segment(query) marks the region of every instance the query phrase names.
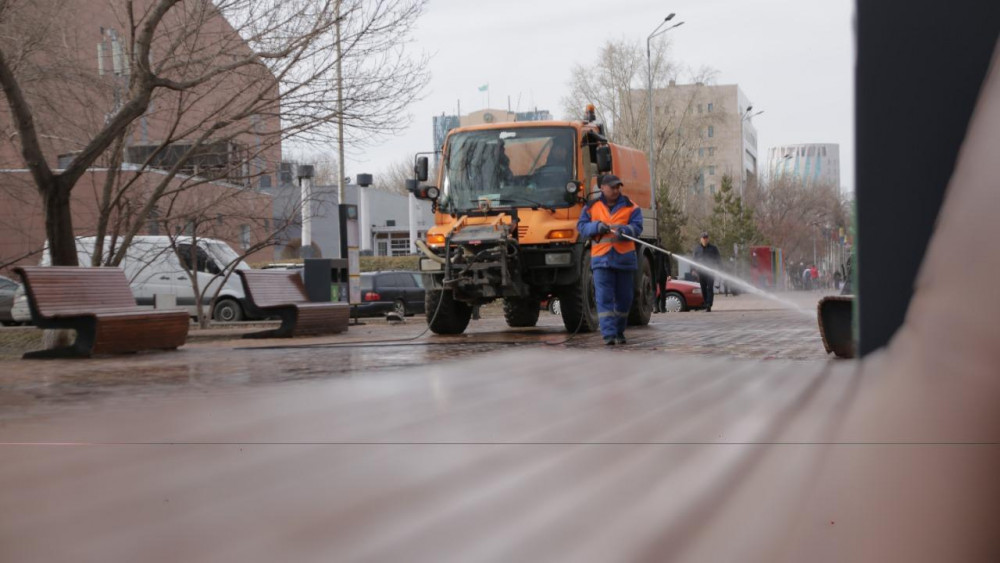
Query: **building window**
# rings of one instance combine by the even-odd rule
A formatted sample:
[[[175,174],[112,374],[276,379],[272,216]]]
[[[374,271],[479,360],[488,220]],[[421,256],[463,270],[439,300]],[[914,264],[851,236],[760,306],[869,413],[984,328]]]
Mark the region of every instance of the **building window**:
[[[390,220],[386,220],[386,226],[388,227],[392,227],[396,226],[396,221],[394,220],[388,219]]]
[[[713,146],[711,147],[709,147],[709,155],[710,157],[715,155],[715,147]]]
[[[271,179],[272,181],[271,175],[267,174],[263,174],[265,175],[260,176],[259,183],[259,188],[272,188]]]
[[[710,165],[712,166],[709,166],[709,175],[715,175],[715,171],[716,167],[714,165]]]
[[[393,238],[391,241],[391,246],[392,256],[404,256],[409,254],[410,245],[408,236],[404,238]]]
[[[389,254],[387,250],[388,246],[388,242],[384,240],[379,240],[377,246],[377,251],[376,255],[381,256],[385,256]]]
[[[702,114],[703,112],[703,104],[698,104],[697,107],[697,112],[698,114]]]
[[[704,148],[699,148],[698,151],[698,156],[700,157],[704,157]]]
[[[714,137],[714,126],[708,126],[708,137],[710,138]]]
[[[714,184],[710,184],[709,189],[710,189],[710,193],[714,195],[716,192],[716,185]]]
[[[707,106],[707,111],[708,113],[712,113],[713,111],[713,103],[708,103]]]

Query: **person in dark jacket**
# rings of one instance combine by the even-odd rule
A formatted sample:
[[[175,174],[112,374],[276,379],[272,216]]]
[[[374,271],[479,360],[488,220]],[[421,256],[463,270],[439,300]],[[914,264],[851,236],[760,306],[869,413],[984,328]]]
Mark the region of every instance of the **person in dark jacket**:
[[[693,253],[693,257],[695,261],[702,265],[718,270],[721,262],[721,257],[718,248],[709,242],[709,236],[708,232],[702,232],[699,243],[695,248]],[[714,276],[707,270],[703,269],[699,269],[699,281],[707,313],[711,311],[714,300]]]
[[[667,283],[669,279],[670,269],[669,258],[658,253],[654,260],[654,269],[655,291],[656,298],[654,310],[655,313],[661,313],[666,312],[666,301]]]
[[[592,239],[591,248],[591,265],[594,280],[600,330],[607,345],[621,345],[626,343],[624,333],[634,294],[634,273],[637,269],[638,263],[635,243],[618,235],[623,234],[638,238],[642,230],[642,210],[620,192],[624,184],[616,175],[605,175],[600,182],[601,196],[582,211],[577,227],[581,237]]]

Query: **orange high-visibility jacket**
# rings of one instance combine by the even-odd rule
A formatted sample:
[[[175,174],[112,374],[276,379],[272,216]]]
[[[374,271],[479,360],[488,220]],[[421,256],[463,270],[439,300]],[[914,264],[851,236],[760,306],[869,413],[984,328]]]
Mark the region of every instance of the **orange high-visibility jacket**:
[[[589,209],[591,220],[600,221],[610,225],[628,225],[634,207],[629,205],[619,207],[615,212],[611,213],[606,205],[602,200],[598,200]],[[614,241],[615,236],[610,233],[596,237],[591,247],[592,257],[602,256],[608,253],[612,247],[621,255],[635,250],[635,243],[629,240],[619,241]]]

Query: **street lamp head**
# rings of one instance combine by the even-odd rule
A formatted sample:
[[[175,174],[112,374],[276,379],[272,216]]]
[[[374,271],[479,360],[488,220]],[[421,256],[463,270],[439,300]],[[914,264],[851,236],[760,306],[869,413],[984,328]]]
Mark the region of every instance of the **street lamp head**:
[[[674,25],[665,29],[662,29],[664,25],[672,19],[675,15],[674,13],[670,13],[653,31],[647,38],[647,47],[651,39],[665,32],[670,29],[674,28],[680,25],[680,23]]]

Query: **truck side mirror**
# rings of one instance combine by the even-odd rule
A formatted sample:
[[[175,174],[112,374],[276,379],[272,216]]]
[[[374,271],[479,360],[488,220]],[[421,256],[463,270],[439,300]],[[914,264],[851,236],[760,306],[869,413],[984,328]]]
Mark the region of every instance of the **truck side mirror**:
[[[605,145],[597,147],[596,152],[596,156],[598,172],[602,174],[611,172],[613,163],[610,147]]]
[[[429,166],[427,157],[422,156],[417,158],[416,163],[414,170],[418,181],[426,181],[428,178],[428,170]]]

